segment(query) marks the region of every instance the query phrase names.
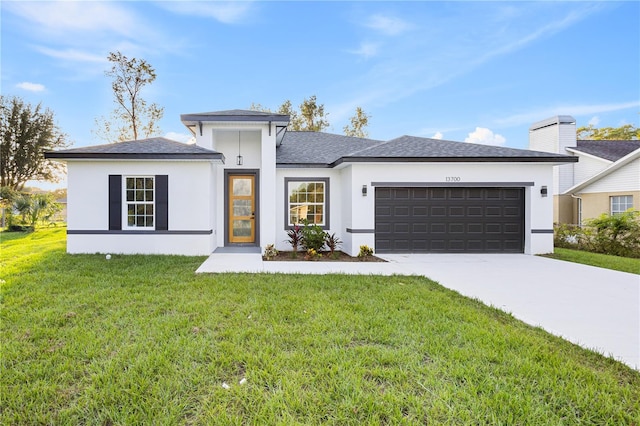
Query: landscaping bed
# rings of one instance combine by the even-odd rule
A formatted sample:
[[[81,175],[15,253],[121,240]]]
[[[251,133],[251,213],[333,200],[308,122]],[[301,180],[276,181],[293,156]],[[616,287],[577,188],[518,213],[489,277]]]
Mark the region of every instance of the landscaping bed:
[[[320,252],[321,256],[315,256],[311,258],[308,257],[305,252],[279,251],[277,255],[269,258],[263,256],[263,260],[268,261],[297,261],[330,262],[386,262],[385,260],[372,255],[361,257],[355,256],[351,256],[341,251],[337,251],[332,254],[329,252]]]

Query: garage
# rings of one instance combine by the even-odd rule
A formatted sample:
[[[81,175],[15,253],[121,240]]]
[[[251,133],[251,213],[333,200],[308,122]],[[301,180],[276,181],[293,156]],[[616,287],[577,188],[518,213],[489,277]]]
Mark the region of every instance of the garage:
[[[375,250],[379,253],[524,253],[524,189],[520,187],[375,187]]]

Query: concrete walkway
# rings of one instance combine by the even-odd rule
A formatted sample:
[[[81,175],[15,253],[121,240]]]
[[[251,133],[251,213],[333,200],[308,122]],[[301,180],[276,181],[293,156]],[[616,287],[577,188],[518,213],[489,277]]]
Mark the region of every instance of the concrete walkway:
[[[463,254],[385,255],[387,263],[347,262],[263,262],[259,254],[224,254],[212,254],[198,269],[197,273],[252,272],[320,274],[335,273],[389,275],[401,274],[425,276],[448,288],[509,312],[517,318],[587,348],[592,349],[621,361],[634,368],[640,369],[640,276],[626,273],[534,256],[515,254],[467,255]]]

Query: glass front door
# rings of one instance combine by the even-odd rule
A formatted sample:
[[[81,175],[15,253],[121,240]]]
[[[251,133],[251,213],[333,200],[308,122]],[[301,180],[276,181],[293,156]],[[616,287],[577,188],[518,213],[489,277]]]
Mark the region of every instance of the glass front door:
[[[255,243],[255,175],[229,175],[228,190],[229,203],[228,222],[229,243]]]

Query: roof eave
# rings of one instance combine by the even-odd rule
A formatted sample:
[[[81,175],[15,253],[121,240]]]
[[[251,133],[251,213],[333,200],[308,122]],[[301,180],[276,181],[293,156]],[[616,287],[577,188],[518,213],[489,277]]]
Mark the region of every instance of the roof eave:
[[[329,168],[333,167],[329,164],[323,163],[287,163],[277,162],[276,164],[276,168]]]
[[[87,159],[118,160],[190,160],[219,161],[223,163],[226,159],[222,153],[205,153],[201,154],[185,153],[184,154],[178,153],[165,154],[145,153],[75,153],[53,152],[45,152],[44,156],[46,159],[59,160],[80,160]]]
[[[275,114],[258,116],[252,115],[224,115],[216,116],[197,114],[181,114],[181,121],[185,126],[196,125],[200,122],[238,122],[281,123],[289,123],[290,119],[288,115]]]
[[[369,157],[347,156],[337,160],[331,164],[332,167],[340,164],[344,162],[361,163],[365,162],[386,163],[392,162],[399,163],[410,163],[414,162],[431,163],[438,163],[443,162],[452,163],[471,163],[475,162],[484,163],[493,163],[497,162],[502,163],[520,163],[524,162],[529,163],[549,163],[562,164],[578,162],[578,157],[563,156],[561,157],[554,156],[544,157]]]

